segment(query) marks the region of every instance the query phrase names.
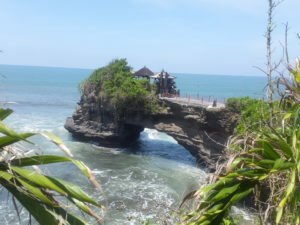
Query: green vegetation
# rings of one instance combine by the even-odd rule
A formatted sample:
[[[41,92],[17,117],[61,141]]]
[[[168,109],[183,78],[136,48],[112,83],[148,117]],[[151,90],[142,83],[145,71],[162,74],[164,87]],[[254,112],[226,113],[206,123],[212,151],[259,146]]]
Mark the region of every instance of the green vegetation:
[[[45,132],[40,134],[50,140],[63,150],[69,157],[65,157],[50,155],[42,155],[24,156],[24,152],[12,145],[18,142],[26,142],[31,143],[28,138],[37,134],[31,133],[17,133],[6,126],[2,121],[13,112],[9,109],[0,109],[0,185],[13,195],[13,199],[17,199],[28,211],[36,220],[41,225],[59,224],[70,225],[85,225],[88,223],[70,212],[70,203],[84,214],[92,216],[99,222],[102,219],[89,206],[102,207],[78,187],[72,184],[50,176],[43,175],[36,166],[62,162],[69,162],[74,164],[94,185],[98,186],[89,168],[80,161],[73,159],[71,153],[66,146],[62,143],[60,139],[49,133]],[[20,214],[15,204],[18,215]]]
[[[258,100],[252,100],[248,98],[238,100],[233,98],[228,102],[228,106],[242,113],[242,118],[239,125],[239,129],[229,146],[236,150],[229,160],[228,165],[224,165],[222,172],[218,174],[216,180],[209,185],[199,190],[196,195],[200,200],[196,210],[185,216],[185,223],[194,225],[199,224],[215,225],[222,224],[234,224],[229,218],[228,213],[231,207],[251,195],[253,199],[253,205],[257,210],[259,214],[260,224],[291,224],[295,225],[300,224],[300,107],[300,84],[299,80],[300,72],[300,64],[298,60],[294,68],[289,68],[292,80],[281,78],[282,83],[285,85],[285,91],[279,104],[266,104]],[[275,113],[272,110],[272,116],[268,115],[269,107],[273,107],[277,105],[279,110]]]
[[[272,33],[274,28],[273,17],[273,11],[282,1],[268,0],[269,5],[267,31],[265,36],[267,40],[267,59],[266,70],[261,69],[266,75],[268,79],[267,88],[267,98],[268,104],[262,101],[248,98],[238,99],[229,99],[226,106],[232,110],[241,113],[241,119],[233,137],[228,146],[228,161],[219,167],[211,180],[210,184],[197,191],[194,195],[199,201],[195,210],[184,217],[184,223],[194,225],[222,225],[237,224],[229,214],[231,206],[247,200],[247,204],[256,209],[260,224],[300,225],[300,219],[300,62],[297,58],[295,67],[290,66],[287,45],[287,24],[286,29],[285,57],[291,79],[287,79],[282,73],[277,70],[280,63],[272,63]],[[274,101],[273,97],[276,82],[278,86],[278,91],[281,98],[279,102]],[[282,76],[275,82],[272,77],[276,71]]]
[[[153,85],[151,85],[147,79],[136,79],[132,76],[131,69],[128,65],[126,59],[118,59],[113,61],[106,66],[98,69],[93,72],[80,86],[81,92],[88,94],[95,90],[100,105],[102,100],[102,102],[109,101],[113,105],[116,110],[118,119],[122,118],[125,115],[130,113],[133,114],[141,111],[145,113],[151,113],[156,111],[158,107],[157,100],[155,93],[155,89]]]
[[[240,121],[235,129],[235,134],[242,134],[250,130],[262,129],[265,125],[261,122],[264,121],[268,121],[270,118],[269,110],[269,106],[265,101],[248,97],[245,97],[241,98],[229,98],[226,103],[226,107],[230,110],[236,112],[240,114]],[[277,110],[279,105],[276,101],[276,104],[274,104],[277,108]]]

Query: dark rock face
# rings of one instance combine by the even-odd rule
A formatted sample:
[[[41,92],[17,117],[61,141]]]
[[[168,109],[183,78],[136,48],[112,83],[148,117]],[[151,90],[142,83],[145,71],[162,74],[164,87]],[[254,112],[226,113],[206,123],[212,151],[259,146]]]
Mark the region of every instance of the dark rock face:
[[[95,96],[93,93],[82,97],[77,109],[71,118],[66,120],[65,128],[72,133],[74,137],[82,140],[95,142],[98,145],[110,147],[122,147],[130,144],[137,139],[145,127],[155,129],[159,131],[164,132],[173,137],[178,143],[186,148],[198,161],[200,165],[210,168],[214,168],[215,163],[221,156],[226,142],[228,138],[232,133],[239,117],[238,115],[224,108],[219,109],[215,108],[209,109],[197,106],[189,106],[165,100],[160,103],[166,107],[162,112],[150,115],[146,115],[142,112],[126,115],[120,119],[116,119],[116,114],[115,110],[106,100],[96,103]]]
[[[165,133],[173,137],[177,142],[188,150],[197,160],[200,166],[214,169],[216,161],[218,161],[222,155],[224,148],[229,136],[232,135],[235,126],[239,117],[238,115],[224,108],[220,109],[208,109],[197,106],[189,106],[175,103],[168,101],[164,101],[164,103],[167,107],[166,114],[161,114],[153,115],[150,120],[142,122],[146,126],[144,127],[152,128]]]
[[[74,114],[66,120],[65,127],[68,131],[72,133],[73,137],[85,141],[90,141],[102,146],[109,147],[123,147],[127,146],[131,143],[139,138],[140,132],[142,132],[144,128],[142,125],[135,125],[127,124],[121,121],[117,121],[115,109],[110,105],[107,101],[103,100],[99,103],[96,99],[96,95],[93,92],[87,96],[83,95]]]

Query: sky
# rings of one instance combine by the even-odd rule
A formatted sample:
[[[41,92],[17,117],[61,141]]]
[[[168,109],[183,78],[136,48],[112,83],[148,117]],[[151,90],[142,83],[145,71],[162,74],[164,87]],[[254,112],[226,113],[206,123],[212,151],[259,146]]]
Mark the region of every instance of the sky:
[[[0,64],[25,65],[82,68],[97,68],[103,66],[115,58],[126,58],[131,66],[136,70],[145,65],[154,71],[166,70],[171,72],[205,74],[254,75],[258,75],[262,73],[254,67],[264,67],[266,51],[264,34],[266,29],[267,11],[267,0],[109,0],[42,0],[28,0],[24,1],[10,0],[0,0],[0,51]],[[273,36],[274,59],[282,55],[281,43],[284,43],[284,23],[289,22],[289,46],[290,58],[300,57],[300,40],[295,36],[300,30],[299,16],[300,0],[286,0],[276,9],[274,20],[276,27]]]

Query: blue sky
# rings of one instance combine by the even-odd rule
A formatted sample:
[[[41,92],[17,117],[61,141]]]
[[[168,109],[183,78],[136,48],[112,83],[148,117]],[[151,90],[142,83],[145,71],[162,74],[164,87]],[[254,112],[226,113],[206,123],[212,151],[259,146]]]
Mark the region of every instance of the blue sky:
[[[264,66],[265,58],[265,40],[263,36],[265,29],[267,5],[267,0],[109,0],[91,0],[87,1],[79,0],[28,0],[24,1],[6,0],[0,0],[0,49],[4,51],[0,55],[0,64],[30,65],[87,68],[94,68],[102,66],[114,58],[127,58],[130,64],[136,69],[145,65],[156,71],[163,69],[173,72],[179,72],[209,74],[255,75],[262,74],[252,66]],[[300,41],[296,37],[296,33],[300,31],[299,15],[300,5],[300,0],[286,0],[277,9],[274,20],[277,26],[273,42],[276,55],[280,55],[282,51],[280,44],[284,39],[284,30],[283,23],[288,21],[290,26],[289,45],[291,58],[300,55]]]

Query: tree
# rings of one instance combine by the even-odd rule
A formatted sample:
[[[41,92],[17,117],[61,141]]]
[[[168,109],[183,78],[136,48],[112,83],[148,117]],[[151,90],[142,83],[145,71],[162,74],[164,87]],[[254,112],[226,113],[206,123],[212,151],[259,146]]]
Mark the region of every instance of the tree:
[[[114,107],[116,112],[116,119],[118,120],[123,118],[127,114],[131,114],[136,112],[153,113],[158,107],[157,99],[155,95],[155,91],[147,79],[136,79],[131,72],[131,68],[125,59],[115,59],[107,65],[96,70],[80,85],[83,95],[88,95],[94,92],[97,97],[96,102],[97,105],[104,105],[104,103],[108,103]]]

